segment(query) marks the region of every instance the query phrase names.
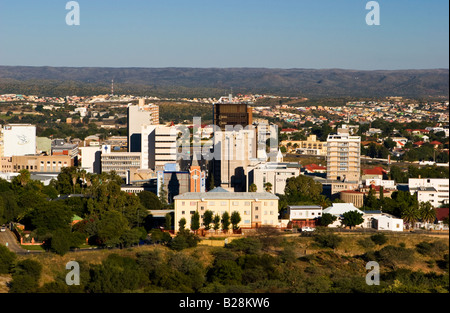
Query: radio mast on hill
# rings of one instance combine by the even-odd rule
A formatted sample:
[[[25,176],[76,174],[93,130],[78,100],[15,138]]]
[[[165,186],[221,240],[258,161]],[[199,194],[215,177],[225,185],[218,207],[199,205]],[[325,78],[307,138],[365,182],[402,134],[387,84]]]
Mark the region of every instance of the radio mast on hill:
[[[112,79],[111,90],[111,96],[115,95],[114,94],[114,79]]]

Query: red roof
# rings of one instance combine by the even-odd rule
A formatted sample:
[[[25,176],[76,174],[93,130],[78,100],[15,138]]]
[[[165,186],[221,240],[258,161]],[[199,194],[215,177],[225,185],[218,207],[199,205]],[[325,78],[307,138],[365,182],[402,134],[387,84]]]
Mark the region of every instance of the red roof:
[[[433,141],[429,143],[432,145],[442,145],[442,143],[438,141]]]
[[[376,168],[368,169],[363,170],[364,174],[373,175],[382,175],[387,173],[388,172],[381,167],[374,167]]]
[[[436,211],[436,218],[440,221],[441,221],[445,218],[449,216],[449,208],[437,208],[433,209]]]
[[[309,171],[313,172],[317,170],[326,170],[326,167],[320,166],[316,164],[308,164],[310,165],[306,165],[305,168]]]
[[[424,142],[422,141],[417,141],[419,142],[415,142],[414,145],[420,146],[424,144]]]
[[[282,132],[290,132],[299,131],[297,129],[289,128],[285,129],[282,129]]]

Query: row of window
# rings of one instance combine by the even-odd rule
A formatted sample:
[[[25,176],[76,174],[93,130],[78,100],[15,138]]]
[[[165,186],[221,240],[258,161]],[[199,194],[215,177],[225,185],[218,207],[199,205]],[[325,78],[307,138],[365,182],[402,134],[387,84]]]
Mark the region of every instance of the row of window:
[[[275,211],[265,211],[264,210],[263,215],[275,215]],[[216,213],[219,214],[221,216],[227,211],[217,211],[219,212],[212,211],[214,216]],[[244,215],[251,215],[251,211],[244,211]],[[189,215],[192,215],[196,212],[194,211],[189,211]],[[186,215],[186,211],[181,211],[182,216],[183,215]],[[259,217],[259,215],[255,215],[255,219],[258,219]],[[202,219],[204,215],[201,215],[201,217]]]
[[[264,203],[263,201],[264,206],[269,206],[267,205],[273,206],[274,204],[273,200],[269,202],[265,201]],[[231,202],[232,206],[239,206],[241,205],[239,201],[233,201]],[[227,206],[229,202],[225,201],[221,201],[220,204],[220,206]],[[214,206],[216,205],[215,201],[210,201],[209,203],[208,201],[208,206]],[[191,206],[196,206],[197,204],[197,202],[196,201],[192,201],[188,204]],[[251,204],[251,202],[249,201],[245,201],[243,206],[250,206]],[[183,201],[181,203],[182,206],[185,206],[187,202]],[[202,205],[201,210],[203,210],[206,208],[203,206]]]

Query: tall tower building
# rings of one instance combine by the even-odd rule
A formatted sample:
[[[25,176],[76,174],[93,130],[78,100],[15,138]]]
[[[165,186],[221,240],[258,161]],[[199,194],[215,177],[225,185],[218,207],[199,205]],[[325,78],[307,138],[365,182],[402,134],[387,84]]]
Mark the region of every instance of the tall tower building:
[[[252,116],[252,109],[247,103],[235,102],[232,101],[232,97],[231,95],[228,97],[222,97],[218,102],[213,105],[213,114],[214,124],[218,126],[224,130],[226,125],[237,126],[235,125],[240,125],[244,128],[247,126],[252,124],[253,117]]]
[[[142,126],[157,125],[159,124],[159,107],[154,104],[145,105],[145,99],[140,99],[138,105],[129,105],[127,112],[127,122],[128,144],[128,152],[141,152],[141,146],[142,136],[141,134]]]
[[[329,135],[327,141],[327,179],[345,182],[356,182],[360,180],[360,155],[361,137],[357,136],[350,136],[348,128],[344,124],[342,129],[338,129],[337,134]]]
[[[142,126],[141,135],[142,133],[142,158],[142,169],[151,169],[157,171],[163,170],[167,163],[176,164],[177,162],[177,131],[175,126],[153,125],[146,126]]]

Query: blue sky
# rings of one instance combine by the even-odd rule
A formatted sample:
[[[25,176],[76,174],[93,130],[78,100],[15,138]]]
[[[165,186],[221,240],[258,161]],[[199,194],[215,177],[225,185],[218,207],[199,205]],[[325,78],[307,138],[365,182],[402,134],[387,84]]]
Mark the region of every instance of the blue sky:
[[[80,26],[68,26],[65,22],[67,12],[65,0],[0,0],[0,65],[57,66],[142,67],[256,67],[279,68],[337,68],[371,70],[378,69],[421,69],[449,67],[449,4],[447,0],[379,0],[381,26],[367,26],[366,21],[366,0],[138,0],[79,0],[80,10]]]

